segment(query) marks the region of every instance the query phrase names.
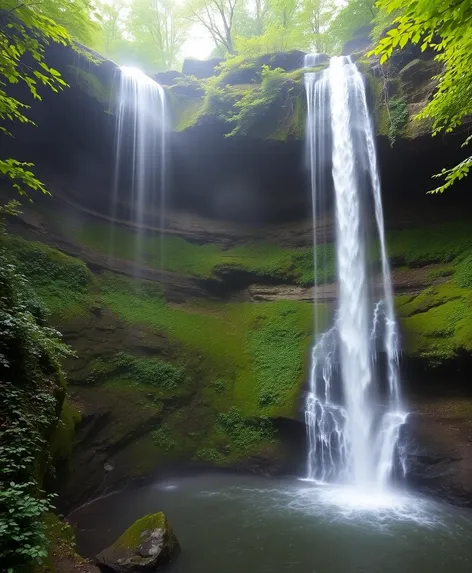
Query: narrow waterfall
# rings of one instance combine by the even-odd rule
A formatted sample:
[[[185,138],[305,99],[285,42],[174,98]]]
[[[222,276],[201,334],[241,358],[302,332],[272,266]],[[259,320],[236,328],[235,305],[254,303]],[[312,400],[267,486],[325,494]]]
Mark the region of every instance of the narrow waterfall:
[[[336,312],[332,328],[319,337],[313,348],[310,387],[306,400],[305,416],[309,442],[307,478],[327,482],[345,482],[366,488],[384,488],[396,465],[404,469],[397,447],[400,427],[407,419],[401,403],[398,367],[398,335],[394,309],[390,270],[386,246],[380,183],[378,171],[373,128],[368,108],[363,77],[349,57],[335,57],[330,60],[329,68],[319,73],[305,73],[308,112],[307,139],[313,200],[315,288],[326,279],[319,272],[318,257],[327,239],[316,232],[320,216],[326,212],[327,194],[333,187],[336,234],[336,254],[338,295]],[[380,254],[381,278],[372,272],[369,256],[369,225],[374,218]],[[313,66],[313,56],[307,56],[305,67]]]
[[[162,232],[164,225],[167,179],[167,156],[166,135],[168,131],[168,115],[164,88],[137,68],[122,67],[119,71],[119,84],[116,113],[116,136],[114,186],[112,204],[112,220],[119,219],[122,212],[131,213],[131,217],[124,215],[136,226],[135,261],[137,265],[144,262],[143,241],[145,227],[159,226]],[[112,230],[110,251],[113,255],[114,234]]]

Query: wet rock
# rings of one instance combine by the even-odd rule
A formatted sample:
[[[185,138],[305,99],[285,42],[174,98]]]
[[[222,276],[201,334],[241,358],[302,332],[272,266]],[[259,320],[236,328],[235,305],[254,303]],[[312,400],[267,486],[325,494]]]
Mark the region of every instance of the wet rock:
[[[120,536],[114,544],[97,555],[97,563],[102,571],[121,573],[137,573],[144,572],[151,573],[156,571],[176,557],[180,550],[178,541],[171,527],[164,514],[160,513],[149,514],[138,520]]]
[[[439,498],[451,504],[466,507],[472,507],[472,424],[469,416],[470,400],[452,400],[442,399],[421,408],[419,413],[411,415],[405,429],[405,437],[408,444],[407,471],[407,480],[412,487],[428,495]]]

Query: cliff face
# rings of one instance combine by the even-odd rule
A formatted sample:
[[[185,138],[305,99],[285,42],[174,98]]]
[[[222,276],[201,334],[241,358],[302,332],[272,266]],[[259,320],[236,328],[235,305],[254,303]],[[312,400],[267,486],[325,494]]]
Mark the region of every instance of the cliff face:
[[[305,110],[301,53],[280,54],[263,61],[242,62],[214,77],[214,69],[190,70],[188,75],[169,73],[158,78],[165,85],[173,111],[175,131],[169,135],[172,156],[170,200],[163,239],[158,228],[147,228],[142,258],[134,262],[136,235],[124,206],[114,230],[114,257],[110,258],[110,208],[114,127],[113,107],[115,67],[104,61],[98,67],[60,48],[51,49],[51,64],[64,74],[71,88],[58,95],[44,94],[44,102],[31,110],[38,129],[18,127],[14,152],[18,159],[33,160],[54,196],[29,205],[11,225],[13,233],[26,239],[13,241],[10,248],[50,309],[52,319],[79,356],[68,362],[71,402],[82,413],[68,475],[66,462],[61,487],[64,507],[72,507],[131,479],[151,474],[158,466],[195,464],[244,467],[264,471],[302,471],[304,442],[301,407],[313,332],[313,311],[327,324],[335,293],[333,223],[329,209],[316,232],[329,241],[325,263],[328,279],[313,306],[313,230],[303,138]],[[470,503],[467,480],[470,465],[465,445],[457,448],[451,461],[447,433],[455,424],[465,444],[469,421],[470,394],[467,383],[471,367],[472,282],[468,270],[472,249],[472,232],[467,214],[470,197],[461,187],[442,197],[426,195],[434,171],[459,159],[456,138],[433,139],[409,120],[431,92],[431,63],[407,61],[385,81],[369,63],[359,60],[370,79],[372,104],[379,128],[378,147],[382,175],[388,241],[403,337],[405,385],[416,413],[411,478],[415,484],[431,491],[448,488],[450,500]],[[407,107],[408,114],[396,128],[396,145],[390,145],[383,90],[388,90]],[[433,473],[425,471],[430,459],[440,460]]]

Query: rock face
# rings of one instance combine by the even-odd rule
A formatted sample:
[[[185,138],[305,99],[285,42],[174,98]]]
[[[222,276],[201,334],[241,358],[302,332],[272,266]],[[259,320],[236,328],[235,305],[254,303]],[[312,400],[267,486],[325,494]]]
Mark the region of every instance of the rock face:
[[[130,573],[153,573],[176,557],[180,550],[178,541],[171,527],[164,514],[160,512],[155,514],[149,514],[138,520],[128,529],[124,532],[114,544],[97,555],[97,561],[100,568],[103,572]]]
[[[452,504],[472,508],[472,423],[470,418],[471,408],[470,399],[438,399],[420,408],[417,413],[411,415],[408,423],[405,427],[409,453],[407,460],[407,480],[410,485],[428,495],[435,496]]]

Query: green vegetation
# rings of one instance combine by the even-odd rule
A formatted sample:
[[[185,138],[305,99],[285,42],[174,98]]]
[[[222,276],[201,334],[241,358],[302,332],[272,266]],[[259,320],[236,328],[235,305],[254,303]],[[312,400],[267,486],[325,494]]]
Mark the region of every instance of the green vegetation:
[[[465,220],[428,227],[417,227],[388,233],[387,240],[390,257],[397,264],[405,264],[409,266],[420,266],[430,263],[450,263],[459,257],[463,257],[472,247],[472,235],[469,221]]]
[[[120,371],[124,371],[125,375],[130,377],[140,384],[145,384],[170,391],[175,390],[181,385],[185,384],[186,379],[184,370],[159,359],[151,358],[142,358],[134,357],[124,353],[117,354],[114,362],[116,366]]]
[[[249,346],[254,357],[254,364],[258,380],[259,393],[258,401],[261,406],[283,403],[286,399],[287,393],[291,394],[294,388],[293,381],[299,379],[303,373],[303,363],[300,359],[300,349],[303,348],[303,356],[307,355],[309,339],[305,336],[311,325],[307,322],[305,332],[299,328],[300,317],[298,307],[283,305],[276,314],[257,317],[254,330],[249,334]],[[292,395],[293,400],[297,398]],[[296,393],[299,388],[295,388]]]
[[[85,313],[91,304],[91,289],[93,282],[93,275],[82,261],[68,256],[39,242],[32,242],[14,237],[3,238],[3,242],[14,260],[19,270],[34,286],[35,290],[50,313],[60,315],[65,318]]]
[[[62,89],[66,84],[58,71],[48,66],[45,60],[45,47],[49,41],[67,45],[72,41],[67,31],[39,10],[35,9],[28,3],[18,3],[13,0],[5,0],[2,4],[2,26],[0,30],[0,133],[5,136],[12,136],[10,125],[13,122],[34,125],[34,122],[25,115],[29,106],[9,94],[9,86],[21,83],[34,98],[41,99],[38,90],[38,86],[45,86],[56,92]],[[42,182],[38,180],[30,169],[34,164],[4,157],[0,162],[0,175],[11,183],[12,188],[23,194],[28,190],[47,192]],[[36,66],[26,66],[21,63],[28,58],[36,62]],[[51,0],[43,3],[51,4]]]
[[[23,571],[35,563],[39,563],[47,556],[46,539],[42,517],[51,507],[50,499],[40,490],[47,465],[48,438],[57,424],[57,409],[64,397],[65,383],[59,360],[69,353],[56,331],[44,325],[44,311],[25,279],[19,274],[3,249],[0,255],[0,361],[0,373],[2,381],[0,392],[0,464],[2,468],[0,479],[0,559],[6,571]]]
[[[399,313],[402,325],[406,334],[406,347],[409,354],[422,356],[430,359],[433,364],[453,358],[461,351],[472,352],[472,294],[470,290],[457,287],[450,281],[436,287],[430,287],[417,296],[399,305]]]
[[[98,76],[91,71],[87,71],[77,66],[68,66],[68,70],[78,87],[87,94],[104,104],[109,105],[111,96],[111,87],[104,85]]]
[[[388,99],[388,107],[390,123],[388,136],[392,146],[395,142],[397,137],[402,135],[407,124],[408,118],[408,111],[406,99],[401,96],[399,97]]]
[[[35,567],[34,573],[62,573],[65,566],[69,566],[74,570],[80,570],[88,563],[76,553],[76,548],[74,532],[71,526],[57,517],[54,513],[48,512],[44,517],[45,532],[48,542],[48,554],[45,562],[41,565]]]
[[[114,544],[113,547],[123,547],[129,549],[134,549],[138,547],[142,541],[141,536],[143,532],[158,528],[162,529],[166,528],[166,520],[163,513],[156,513],[154,514],[149,514],[134,522],[132,526],[123,533]]]
[[[395,49],[402,48],[411,43],[420,45],[422,50],[431,49],[436,52],[435,60],[443,66],[443,72],[439,77],[439,82],[431,100],[419,114],[417,119],[430,119],[433,123],[433,134],[452,132],[466,122],[472,113],[472,100],[469,93],[472,80],[472,15],[469,2],[452,2],[445,5],[442,0],[420,0],[406,4],[401,0],[380,0],[377,4],[381,12],[391,16],[395,23],[380,40],[373,53],[380,56],[380,64],[386,62],[392,55]],[[438,176],[444,178],[444,183],[433,191],[442,192],[467,175],[472,165],[472,155],[452,168],[444,168]],[[467,136],[463,145],[468,145],[472,140],[471,136]]]
[[[254,133],[261,134],[266,137],[278,139],[286,139],[289,135],[301,137],[305,128],[303,120],[298,125],[294,125],[294,111],[297,100],[304,101],[301,81],[296,83],[290,79],[286,73],[280,68],[272,69],[267,65],[262,67],[260,85],[246,91],[242,97],[234,104],[235,111],[229,115],[227,121],[235,126],[228,136],[247,135]],[[280,108],[284,109],[285,121],[288,127],[284,129],[283,123],[275,123],[275,131],[279,137],[274,137],[274,107],[276,115]],[[304,118],[303,113],[297,119]]]
[[[141,258],[137,263],[157,269],[163,269],[181,274],[186,274],[204,278],[219,278],[234,271],[244,271],[256,277],[266,278],[308,286],[313,284],[313,248],[288,249],[276,244],[265,241],[251,242],[225,250],[217,245],[200,245],[189,242],[180,237],[166,236],[162,239],[157,235],[150,234],[141,238]],[[88,247],[98,252],[109,254],[110,234],[108,223],[98,220],[90,220],[87,224],[78,226],[65,225],[60,229],[65,235],[79,245]],[[116,257],[134,261],[136,254],[135,242],[137,237],[133,231],[124,227],[119,227],[114,230],[113,252]],[[335,277],[334,250],[331,244],[318,246],[317,256],[320,282],[328,282]],[[165,253],[162,260],[161,252]]]
[[[119,394],[131,393],[127,401],[134,404],[133,409],[145,408],[151,415],[164,415],[163,424],[151,433],[152,444],[165,455],[177,455],[183,451],[202,459],[206,456],[200,450],[218,451],[220,460],[237,459],[267,444],[267,435],[259,430],[259,418],[296,415],[296,398],[305,379],[305,360],[313,329],[312,304],[289,301],[253,304],[194,300],[182,307],[169,305],[164,298],[162,287],[157,283],[106,273],[90,277],[88,269],[78,260],[36,243],[15,239],[15,248],[10,250],[33,279],[38,280],[38,292],[47,292],[49,306],[55,309],[62,308],[60,317],[56,312],[54,320],[59,323],[76,324],[83,333],[80,343],[80,357],[88,366],[88,374],[82,376],[83,383],[96,385]],[[128,329],[145,328],[147,332],[164,334],[170,346],[165,359],[131,354],[121,341],[116,346],[113,341],[114,329],[108,332],[110,352],[97,359],[96,341],[93,337],[88,348],[84,334],[93,326],[94,316],[90,311],[98,305],[102,313],[112,312],[117,323],[125,323]],[[242,417],[248,421],[250,437],[246,439],[235,436],[241,424],[235,424],[230,437],[225,425],[217,422],[217,415],[225,412],[233,405]],[[65,453],[70,446],[69,433],[73,426],[74,416],[66,405],[54,449]],[[82,287],[80,312],[72,316],[67,311],[67,298],[73,309],[77,303],[71,292],[78,290],[78,285]],[[320,323],[328,318],[326,307],[318,305]],[[181,421],[177,416],[178,412],[187,413]],[[229,447],[225,450],[219,450],[225,442]],[[154,449],[146,455],[156,456]]]
[[[271,442],[275,436],[275,432],[269,419],[265,418],[258,418],[251,420],[246,419],[234,406],[227,412],[221,413],[217,416],[216,428],[217,432],[223,431],[232,441],[238,451],[245,452],[250,451],[253,446],[262,442]]]
[[[51,441],[50,449],[52,460],[56,463],[60,461],[68,460],[70,458],[72,451],[76,425],[80,422],[81,416],[79,411],[67,401],[64,401],[62,408],[60,417]]]
[[[153,444],[163,451],[168,452],[175,448],[176,444],[175,440],[173,439],[172,434],[166,423],[159,428],[151,432],[151,436]]]

